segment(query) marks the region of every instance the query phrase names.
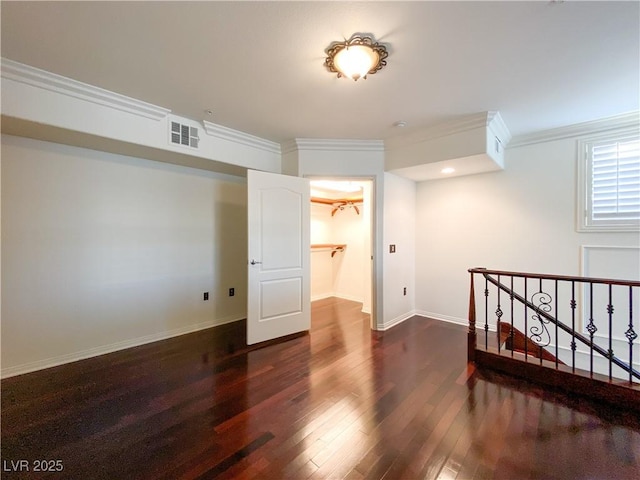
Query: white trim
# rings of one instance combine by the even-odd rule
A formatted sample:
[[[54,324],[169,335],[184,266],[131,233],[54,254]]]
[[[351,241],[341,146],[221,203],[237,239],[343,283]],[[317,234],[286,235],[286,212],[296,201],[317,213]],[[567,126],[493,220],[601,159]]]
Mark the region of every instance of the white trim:
[[[251,147],[271,153],[281,155],[281,149],[280,144],[252,135],[204,120],[203,122],[205,133],[210,136]]]
[[[515,136],[509,145],[509,148],[517,147],[534,144],[594,134],[622,128],[635,128],[637,132],[640,121],[640,111],[634,111],[619,115],[587,122],[551,129]]]
[[[416,315],[415,311],[411,310],[413,311],[408,312],[397,317],[383,324],[378,330],[381,331],[386,331],[399,324]]]
[[[640,222],[636,221],[631,221],[624,223],[611,223],[611,221],[597,221],[594,224],[590,219],[591,212],[590,207],[591,199],[590,190],[592,182],[592,160],[589,155],[587,146],[592,143],[610,139],[619,138],[638,135],[638,124],[633,127],[618,128],[609,131],[582,137],[577,139],[576,154],[577,169],[576,178],[576,232],[638,232],[640,229]]]
[[[116,93],[88,84],[4,58],[1,58],[1,77],[7,79],[82,100],[109,107],[158,121],[163,119],[169,114],[171,110]]]
[[[285,154],[300,150],[317,151],[354,151],[377,152],[384,152],[384,140],[367,140],[345,139],[323,139],[301,138],[297,138],[282,144],[282,154]]]
[[[331,293],[322,294],[310,297],[312,302],[318,300],[329,298],[337,298],[345,300],[352,301],[358,303],[363,303],[362,299],[354,296],[342,295],[336,292],[329,292]]]
[[[599,249],[604,250],[640,250],[640,246],[630,245],[625,246],[609,245],[580,245],[581,254],[581,258],[582,262],[580,268],[581,276],[587,277],[591,276],[586,268],[588,262],[586,256],[587,250],[595,250]]]
[[[353,296],[340,294],[339,292],[334,292],[334,297],[359,303],[363,303],[363,299]]]
[[[430,312],[420,310],[416,310],[414,314],[420,316],[458,325],[461,325],[467,327],[469,323],[467,319],[456,317]],[[476,331],[479,336],[484,329],[484,324],[481,325],[479,322],[476,322]],[[496,332],[497,328],[493,325],[489,324],[489,331]]]
[[[81,351],[62,355],[2,369],[0,376],[2,379],[32,372],[65,364],[98,356],[163,340],[230,323],[242,320],[247,317],[241,317],[229,316],[223,318],[162,332],[126,340],[107,345],[96,347]]]
[[[335,293],[331,292],[330,293],[313,296],[312,295],[310,301],[312,302],[325,299],[328,298],[335,297]]]
[[[342,295],[336,292],[332,292],[328,293],[314,296],[311,297],[311,301],[321,300],[328,298],[337,298],[345,300],[352,301],[358,303],[363,303],[362,299],[352,296],[346,295]]]

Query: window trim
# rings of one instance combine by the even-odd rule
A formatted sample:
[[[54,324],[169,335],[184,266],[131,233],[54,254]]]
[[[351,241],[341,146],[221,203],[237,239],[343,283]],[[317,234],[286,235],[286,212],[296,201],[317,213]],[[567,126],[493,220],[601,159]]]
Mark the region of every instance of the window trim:
[[[591,163],[587,149],[590,144],[609,140],[614,141],[629,137],[639,137],[639,132],[637,127],[614,129],[604,133],[583,137],[577,140],[577,186],[576,190],[577,194],[576,211],[576,230],[579,232],[640,232],[640,219],[615,223],[615,221],[605,221],[594,223],[591,219],[590,211]]]

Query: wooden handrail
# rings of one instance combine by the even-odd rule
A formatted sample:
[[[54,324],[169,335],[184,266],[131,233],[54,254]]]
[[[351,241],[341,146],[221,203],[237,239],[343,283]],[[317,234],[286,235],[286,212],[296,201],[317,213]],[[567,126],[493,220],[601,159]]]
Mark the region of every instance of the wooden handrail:
[[[601,280],[596,278],[549,275],[519,273],[506,271],[494,270],[490,270],[482,268],[469,269],[472,279],[471,287],[472,289],[471,296],[473,296],[473,275],[476,273],[483,275],[487,281],[536,312],[536,314],[544,318],[566,332],[572,335],[572,338],[576,339],[616,365],[633,376],[640,379],[640,372],[634,369],[632,365],[628,365],[620,360],[609,352],[578,332],[567,326],[565,324],[546,312],[539,309],[526,298],[516,293],[509,287],[501,283],[490,275],[521,277],[548,280],[557,280],[577,282],[580,281],[613,285],[634,286],[640,286],[640,282],[626,281],[620,281],[608,279]],[[474,308],[473,329],[475,333],[475,306]],[[471,311],[469,328],[471,333]]]
[[[468,269],[470,274],[476,273],[480,274],[497,275],[521,278],[529,278],[547,280],[569,281],[585,283],[599,283],[609,285],[618,285],[625,286],[640,287],[640,281],[631,281],[625,280],[607,279],[592,277],[569,276],[561,275],[554,275],[530,273],[505,271],[499,270],[492,270],[480,267]]]

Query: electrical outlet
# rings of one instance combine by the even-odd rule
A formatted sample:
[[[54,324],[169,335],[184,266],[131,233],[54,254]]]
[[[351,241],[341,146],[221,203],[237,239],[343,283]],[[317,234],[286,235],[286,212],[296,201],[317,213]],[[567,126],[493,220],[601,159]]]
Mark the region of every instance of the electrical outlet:
[[[403,295],[406,296],[407,294],[407,289],[405,286],[403,289]]]
[[[395,244],[391,244],[390,243],[389,248],[390,253],[395,253],[396,251],[396,246]]]
[[[203,296],[203,300],[206,301],[210,300],[209,299],[209,292],[204,292]]]
[[[235,289],[233,288],[229,288],[229,296],[232,297],[235,295]]]

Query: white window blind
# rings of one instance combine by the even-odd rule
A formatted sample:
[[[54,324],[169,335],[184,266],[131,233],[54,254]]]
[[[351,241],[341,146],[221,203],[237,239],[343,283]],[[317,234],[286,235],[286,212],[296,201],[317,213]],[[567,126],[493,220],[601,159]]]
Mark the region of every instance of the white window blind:
[[[640,136],[634,135],[617,138],[603,139],[586,143],[586,151],[589,174],[587,180],[587,224],[592,226],[605,225],[620,225],[625,226],[636,225],[640,223]]]
[[[593,144],[592,149],[592,219],[597,220],[631,220],[640,218],[640,141],[636,138],[612,142],[601,142]]]

